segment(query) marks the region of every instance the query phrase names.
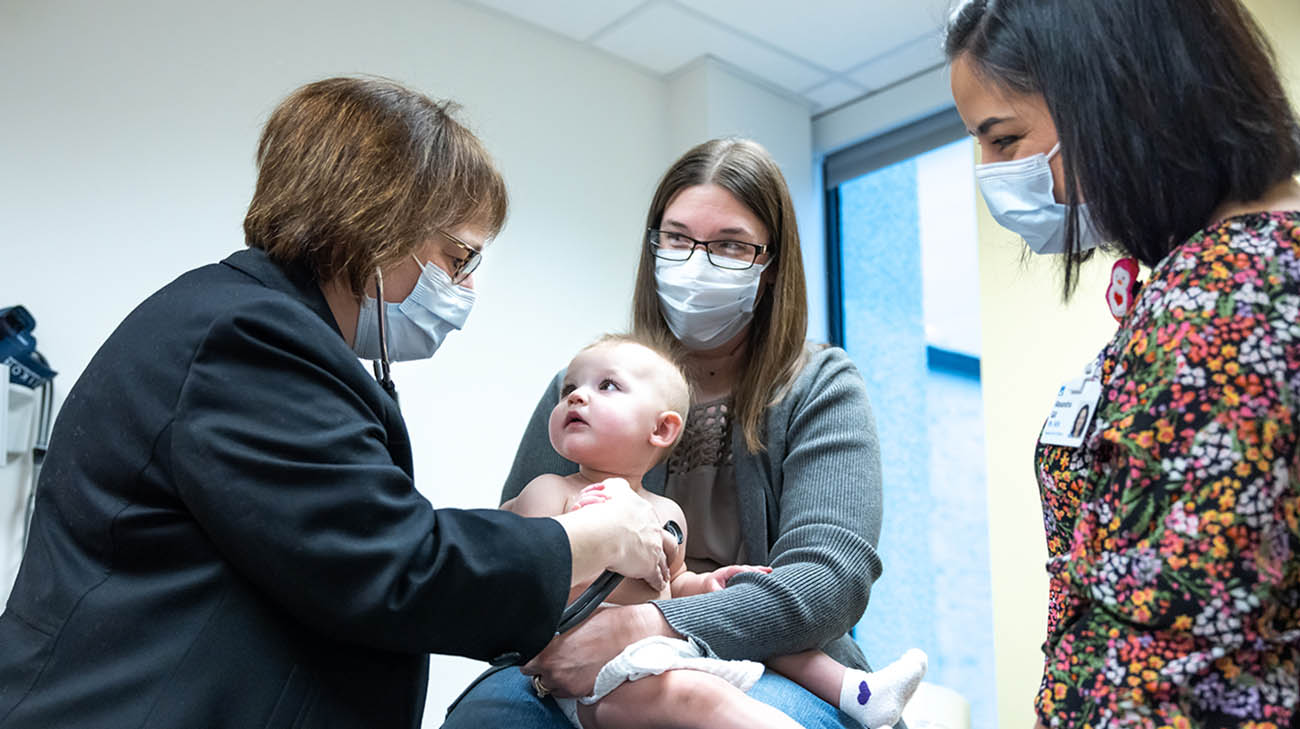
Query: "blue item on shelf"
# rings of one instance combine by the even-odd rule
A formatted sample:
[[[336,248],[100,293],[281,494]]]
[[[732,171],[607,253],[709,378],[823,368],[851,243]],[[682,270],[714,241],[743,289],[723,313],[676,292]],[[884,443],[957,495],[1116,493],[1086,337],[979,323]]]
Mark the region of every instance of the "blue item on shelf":
[[[35,390],[52,379],[56,374],[47,361],[36,349],[36,340],[31,333],[36,324],[34,317],[22,306],[0,308],[0,362],[9,370],[9,381]]]

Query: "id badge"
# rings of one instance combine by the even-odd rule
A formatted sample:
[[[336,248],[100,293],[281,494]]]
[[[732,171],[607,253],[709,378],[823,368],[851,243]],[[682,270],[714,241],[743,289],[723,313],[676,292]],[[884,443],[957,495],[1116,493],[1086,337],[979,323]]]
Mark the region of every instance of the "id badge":
[[[1095,412],[1101,393],[1100,373],[1096,361],[1085,370],[1084,375],[1062,385],[1053,402],[1053,406],[1040,437],[1042,443],[1073,448],[1081,446],[1090,424],[1095,416]]]

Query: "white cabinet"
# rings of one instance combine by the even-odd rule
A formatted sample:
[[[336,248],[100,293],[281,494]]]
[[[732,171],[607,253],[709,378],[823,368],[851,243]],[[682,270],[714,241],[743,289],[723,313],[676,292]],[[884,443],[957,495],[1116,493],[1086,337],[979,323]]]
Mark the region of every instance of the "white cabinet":
[[[9,383],[6,376],[0,387],[0,441],[3,445],[3,458],[0,462],[0,607],[7,601],[22,555],[28,505],[32,487],[33,451],[37,434],[37,423],[40,407],[40,391]]]

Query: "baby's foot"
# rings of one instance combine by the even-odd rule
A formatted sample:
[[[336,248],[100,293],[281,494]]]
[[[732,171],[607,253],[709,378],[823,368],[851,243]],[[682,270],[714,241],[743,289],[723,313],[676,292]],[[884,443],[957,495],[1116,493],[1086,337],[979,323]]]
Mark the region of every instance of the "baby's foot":
[[[855,669],[846,669],[841,691],[839,708],[862,723],[868,729],[891,727],[899,720],[903,709],[916,690],[927,668],[927,658],[925,653],[917,649],[911,649],[896,661],[881,669],[870,673]]]

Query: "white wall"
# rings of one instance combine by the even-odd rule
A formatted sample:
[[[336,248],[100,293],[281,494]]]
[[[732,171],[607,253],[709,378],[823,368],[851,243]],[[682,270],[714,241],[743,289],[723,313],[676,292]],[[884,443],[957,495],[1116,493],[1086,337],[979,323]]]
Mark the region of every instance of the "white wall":
[[[416,451],[417,486],[438,506],[494,507],[524,424],[547,380],[580,346],[606,330],[625,328],[642,219],[656,180],[676,152],[667,143],[665,82],[558,36],[445,0],[320,1],[309,4],[239,0],[177,2],[44,0],[0,3],[0,266],[0,305],[23,303],[37,316],[39,346],[61,373],[56,384],[65,393],[99,345],[139,301],[183,271],[221,258],[243,246],[241,222],[254,182],[253,156],[260,127],[275,104],[299,84],[330,75],[361,72],[385,75],[465,105],[464,117],[496,156],[514,198],[509,223],[476,275],[481,297],[465,331],[452,335],[433,362],[398,366],[395,376]],[[427,723],[440,724],[442,709],[479,668],[471,661],[434,657]]]
[[[953,106],[946,68],[938,68],[915,76],[905,81],[884,88],[849,104],[817,116],[813,123],[813,138],[814,154],[819,158],[867,139],[875,137]]]

